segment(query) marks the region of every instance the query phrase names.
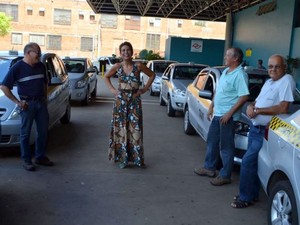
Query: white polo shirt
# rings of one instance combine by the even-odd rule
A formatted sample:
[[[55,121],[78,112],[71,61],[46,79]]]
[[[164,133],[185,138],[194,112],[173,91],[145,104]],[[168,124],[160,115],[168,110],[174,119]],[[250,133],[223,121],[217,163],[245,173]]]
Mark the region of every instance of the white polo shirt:
[[[275,105],[279,105],[281,101],[293,102],[294,98],[293,94],[296,88],[296,85],[294,80],[292,76],[286,73],[283,77],[278,80],[274,81],[271,79],[267,80],[263,86],[260,93],[256,99],[255,107],[259,108],[263,108],[270,107]],[[257,126],[258,125],[263,125],[263,126],[267,125],[273,116],[274,115],[258,115],[252,119],[251,118],[253,125]]]

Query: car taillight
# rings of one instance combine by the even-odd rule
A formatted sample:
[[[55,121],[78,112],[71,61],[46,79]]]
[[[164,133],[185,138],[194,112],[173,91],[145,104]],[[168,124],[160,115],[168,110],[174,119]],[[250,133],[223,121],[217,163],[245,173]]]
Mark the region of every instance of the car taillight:
[[[240,122],[236,122],[235,125],[235,133],[240,135],[247,136],[248,136],[249,130],[250,128],[248,124],[244,123],[239,121]]]

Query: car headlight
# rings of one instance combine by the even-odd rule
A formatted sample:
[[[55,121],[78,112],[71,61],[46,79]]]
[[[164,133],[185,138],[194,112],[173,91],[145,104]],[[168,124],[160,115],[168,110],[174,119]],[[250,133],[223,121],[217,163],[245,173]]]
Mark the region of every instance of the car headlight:
[[[174,95],[179,96],[185,97],[186,93],[186,91],[184,90],[178,89],[174,89],[173,92]]]
[[[11,120],[19,120],[20,118],[20,107],[16,105],[11,114],[9,118]]]
[[[87,80],[81,80],[77,82],[75,87],[78,88],[82,88],[86,86]]]
[[[235,123],[235,133],[240,135],[247,136],[248,136],[250,128],[251,127],[247,124],[240,121],[239,121]]]

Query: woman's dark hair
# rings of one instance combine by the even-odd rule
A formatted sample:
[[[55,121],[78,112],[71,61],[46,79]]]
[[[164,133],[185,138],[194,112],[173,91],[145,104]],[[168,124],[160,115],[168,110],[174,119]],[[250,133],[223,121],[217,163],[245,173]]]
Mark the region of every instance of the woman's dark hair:
[[[128,46],[130,49],[133,55],[133,48],[131,43],[126,41],[126,42],[121,43],[119,47],[119,51],[121,52],[121,48],[124,46]]]

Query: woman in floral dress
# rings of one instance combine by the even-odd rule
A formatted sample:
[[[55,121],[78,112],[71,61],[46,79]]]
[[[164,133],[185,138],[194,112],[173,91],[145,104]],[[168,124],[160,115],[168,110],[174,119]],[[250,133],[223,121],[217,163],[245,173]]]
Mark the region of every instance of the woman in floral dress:
[[[111,130],[109,144],[109,160],[114,160],[114,162],[119,162],[119,167],[124,168],[128,166],[129,162],[131,162],[140,167],[145,167],[144,159],[143,138],[143,123],[141,97],[148,89],[152,83],[155,77],[155,73],[141,63],[132,61],[133,49],[132,45],[128,42],[124,42],[119,47],[120,54],[123,61],[115,64],[105,75],[104,79],[108,87],[115,97],[113,108],[113,112],[111,124]],[[149,76],[147,84],[142,88],[140,88],[140,73],[141,71]],[[112,84],[110,78],[114,76],[117,72],[118,78],[118,88],[115,88]]]

